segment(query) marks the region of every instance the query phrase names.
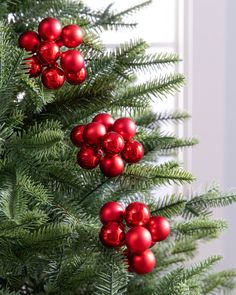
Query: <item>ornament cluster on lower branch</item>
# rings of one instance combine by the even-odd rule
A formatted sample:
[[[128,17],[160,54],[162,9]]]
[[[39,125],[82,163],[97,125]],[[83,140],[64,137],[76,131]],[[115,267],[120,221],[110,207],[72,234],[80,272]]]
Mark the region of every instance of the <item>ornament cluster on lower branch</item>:
[[[155,266],[156,262],[155,256],[149,248],[155,245],[155,243],[165,240],[170,233],[171,228],[168,220],[161,216],[151,216],[150,211],[148,206],[139,202],[132,202],[125,210],[120,203],[110,201],[103,206],[100,211],[100,219],[103,224],[99,234],[100,240],[104,246],[117,248],[126,245],[127,249],[123,252],[127,259],[129,266],[129,271],[132,271],[138,274],[146,274],[152,271]],[[128,229],[125,229],[127,225]]]
[[[77,161],[80,166],[85,169],[94,169],[100,162],[100,169],[107,177],[115,177],[121,174],[124,169],[124,161],[131,164],[140,161],[144,154],[143,146],[137,141],[132,139],[136,133],[136,125],[134,121],[129,118],[120,118],[115,121],[110,114],[101,113],[93,118],[92,122],[86,125],[76,125],[71,132],[71,140],[74,145],[80,148],[80,150],[77,155]]]

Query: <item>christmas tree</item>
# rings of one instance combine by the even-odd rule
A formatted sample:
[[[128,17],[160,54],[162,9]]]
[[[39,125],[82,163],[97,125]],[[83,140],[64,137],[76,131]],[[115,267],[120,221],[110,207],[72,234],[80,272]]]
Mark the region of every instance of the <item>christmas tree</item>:
[[[228,205],[236,201],[236,196],[232,194],[222,194],[215,186],[202,195],[189,195],[175,194],[167,196],[156,193],[159,186],[191,183],[194,179],[191,174],[183,170],[177,161],[162,161],[162,155],[169,155],[181,148],[191,147],[197,143],[196,139],[184,139],[162,133],[161,128],[163,123],[178,124],[188,119],[189,115],[182,110],[171,113],[153,113],[151,109],[152,99],[157,102],[168,94],[173,94],[183,86],[184,77],[179,73],[156,76],[144,84],[137,83],[137,71],[148,73],[149,68],[161,69],[167,65],[174,65],[180,61],[176,54],[147,54],[148,45],[142,40],[130,41],[108,52],[98,36],[105,30],[118,30],[123,27],[131,28],[135,25],[126,21],[126,17],[151,3],[148,1],[121,12],[114,12],[111,5],[102,11],[94,11],[79,1],[63,0],[32,1],[28,0],[2,0],[0,12],[0,200],[0,295],[30,294],[67,295],[84,294],[187,295],[224,294],[234,289],[236,272],[231,270],[212,272],[214,266],[222,257],[212,256],[198,263],[191,263],[191,259],[196,255],[199,241],[207,242],[218,237],[226,227],[225,221],[213,219],[212,208]],[[27,30],[37,30],[38,24],[46,17],[57,18],[64,26],[73,23],[77,24],[85,31],[84,40],[79,49],[84,55],[88,74],[84,83],[76,86],[65,83],[58,91],[46,89],[39,78],[30,78],[22,65],[29,55],[19,48],[17,41],[21,33]],[[151,210],[151,214],[165,217],[171,223],[171,233],[168,239],[152,247],[157,262],[154,270],[145,276],[128,271],[128,265],[123,253],[125,248],[106,248],[100,241],[98,235],[102,225],[99,219],[100,208],[109,201],[116,201],[125,206],[136,201],[146,204]],[[114,118],[131,117],[137,124],[136,140],[143,144],[145,152],[143,159],[138,163],[125,166],[123,173],[117,177],[106,177],[99,168],[87,170],[77,165],[75,156],[78,150],[70,141],[70,133],[73,127],[79,124],[88,124],[99,113],[110,113]]]

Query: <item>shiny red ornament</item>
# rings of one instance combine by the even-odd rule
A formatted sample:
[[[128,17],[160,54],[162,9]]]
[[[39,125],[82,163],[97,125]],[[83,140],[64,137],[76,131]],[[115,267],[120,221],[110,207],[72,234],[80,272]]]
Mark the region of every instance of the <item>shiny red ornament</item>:
[[[108,177],[114,177],[118,176],[123,172],[124,168],[124,163],[122,159],[119,155],[107,155],[103,157],[100,162],[100,168],[104,175],[105,175]]]
[[[63,43],[61,39],[58,39],[56,42],[56,44],[60,47],[64,46],[63,45]]]
[[[86,125],[83,133],[83,137],[85,142],[90,145],[99,145],[101,141],[101,140],[106,133],[106,131],[105,126],[99,123],[95,122],[92,122]]]
[[[171,228],[170,224],[168,220],[161,216],[154,216],[152,217],[151,217],[148,224],[147,223],[147,228],[150,232],[151,233],[152,239],[154,242],[161,241],[165,240],[169,235],[171,230]]]
[[[136,253],[140,253],[144,251],[150,247],[152,243],[152,240],[150,232],[145,228],[141,226],[137,226],[130,229],[126,234],[125,243],[127,247],[131,252]]]
[[[144,204],[140,202],[134,202],[130,204],[129,204],[125,211],[125,220],[127,224],[129,227],[140,226],[144,226],[149,222],[150,218],[150,211],[147,205]]]
[[[138,274],[146,274],[151,272],[154,268],[156,263],[156,259],[153,253],[150,249],[148,249],[143,252],[138,254],[132,254],[130,260],[131,267],[134,272]]]
[[[65,80],[64,72],[60,69],[57,67],[50,67],[46,69],[45,69],[42,74],[42,82],[45,87],[49,89],[56,89],[60,88],[63,84]]]
[[[31,52],[33,53],[37,51],[40,45],[40,41],[41,41],[39,36],[36,32],[32,31],[27,31],[23,33],[22,33],[19,38],[18,41],[19,47],[24,49],[29,52]]]
[[[87,72],[85,68],[83,67],[79,72],[75,73],[66,73],[66,78],[67,82],[73,85],[75,85],[83,83],[85,81],[87,74]]]
[[[54,64],[56,61],[60,56],[60,47],[53,41],[44,41],[40,46],[37,54],[41,62],[46,65]]]
[[[97,115],[93,118],[93,122],[98,122],[102,124],[106,127],[107,132],[110,131],[115,121],[112,116],[106,113],[101,113]]]
[[[109,223],[110,222],[114,222],[121,223],[123,220],[124,213],[124,209],[120,203],[111,201],[103,205],[103,206],[100,210],[100,219],[103,224]]]
[[[65,26],[62,30],[61,36],[61,40],[62,40],[65,47],[72,48],[76,47],[79,45],[83,42],[83,34],[82,29],[78,26],[74,24],[72,24]]]
[[[45,40],[53,41],[59,38],[61,34],[62,30],[62,28],[61,24],[57,19],[50,17],[44,19],[39,23],[38,30],[39,34],[42,39]]]
[[[124,117],[116,120],[112,128],[113,131],[119,133],[125,139],[123,140],[128,140],[134,137],[136,133],[136,126],[135,122],[132,119]]]
[[[85,126],[83,125],[78,125],[74,127],[71,132],[70,137],[70,138],[72,142],[75,146],[80,147],[84,144],[83,133]]]
[[[102,147],[106,153],[113,154],[119,154],[123,149],[125,145],[124,139],[123,138],[120,134],[113,132],[109,132],[103,137],[102,142]]]
[[[101,150],[88,146],[84,145],[81,149],[77,154],[77,161],[80,167],[90,170],[90,169],[94,169],[99,163],[102,154]]]
[[[124,148],[122,152],[122,156],[125,161],[130,164],[139,162],[142,158],[144,154],[144,149],[142,145],[142,144],[137,141],[131,139],[126,143]]]
[[[26,67],[26,70],[28,70],[27,75],[28,73],[30,77],[37,77],[42,73],[42,69],[43,69],[42,65],[38,58],[36,56],[32,56],[28,58],[23,59],[26,61],[23,63]]]
[[[64,52],[63,52],[61,56],[61,65],[63,69],[66,73],[76,73],[80,71],[84,66],[84,60],[83,56],[79,51],[75,50],[69,50]]]
[[[120,247],[124,245],[125,235],[124,228],[125,227],[120,224],[115,222],[111,222],[103,226],[100,231],[99,236],[100,240],[104,246],[109,247]]]

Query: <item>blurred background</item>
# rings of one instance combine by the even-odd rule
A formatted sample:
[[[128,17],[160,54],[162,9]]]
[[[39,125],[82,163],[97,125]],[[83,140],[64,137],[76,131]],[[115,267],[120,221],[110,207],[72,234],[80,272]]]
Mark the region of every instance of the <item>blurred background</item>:
[[[236,0],[153,0],[152,6],[136,14],[132,19],[139,24],[136,30],[124,30],[120,32],[107,32],[101,37],[108,48],[112,48],[119,43],[123,43],[131,38],[135,39],[140,37],[148,41],[150,47],[149,52],[177,52],[183,61],[174,70],[184,72],[186,77],[186,85],[182,92],[175,97],[169,97],[165,100],[154,104],[154,108],[160,110],[181,108],[192,114],[192,119],[184,126],[180,126],[176,131],[167,126],[169,132],[175,131],[181,136],[191,137],[195,136],[201,141],[198,146],[187,152],[183,151],[178,156],[184,167],[193,173],[197,180],[190,187],[185,188],[185,192],[201,192],[214,183],[219,184],[222,191],[236,191],[236,74]],[[213,254],[223,254],[224,259],[219,268],[228,267],[236,267],[236,257],[234,253],[236,248],[236,205],[229,208],[216,210],[214,215],[218,218],[223,218],[227,220],[229,228],[226,232],[218,241],[201,246],[199,254],[200,258]],[[141,2],[137,0],[84,0],[92,9],[101,9],[112,3],[118,11]],[[140,80],[145,80],[144,76],[140,76]]]

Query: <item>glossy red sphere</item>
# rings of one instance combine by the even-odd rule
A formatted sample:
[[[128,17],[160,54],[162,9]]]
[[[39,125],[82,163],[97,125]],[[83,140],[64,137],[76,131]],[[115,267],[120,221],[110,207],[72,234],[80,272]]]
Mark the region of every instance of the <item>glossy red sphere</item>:
[[[56,60],[60,57],[60,47],[53,41],[44,41],[40,46],[37,55],[41,62],[46,65],[53,64],[57,61]]]
[[[140,226],[138,226],[130,229],[126,234],[125,243],[127,247],[131,252],[136,253],[140,253],[144,251],[150,247],[152,243],[152,240],[150,232],[144,227]]]
[[[100,219],[103,224],[105,224],[111,222],[116,222],[121,223],[123,220],[124,213],[124,209],[122,206],[122,205],[117,202],[110,201],[103,205],[103,206],[100,210]]]
[[[53,41],[59,38],[61,34],[62,30],[62,28],[61,24],[58,20],[54,18],[49,17],[44,19],[39,23],[38,30],[39,34],[42,39],[45,40]]]
[[[120,134],[113,132],[107,132],[109,133],[105,134],[102,140],[102,146],[105,152],[111,154],[119,154],[123,149],[125,145],[124,139],[123,138]]]
[[[171,228],[170,224],[168,220],[161,216],[154,216],[152,217],[151,217],[148,224],[147,223],[147,228],[150,232],[151,233],[152,239],[154,242],[161,241],[165,240],[169,235],[171,230]]]
[[[74,127],[71,132],[70,137],[70,138],[72,142],[75,146],[80,147],[84,144],[83,133],[85,126],[83,125],[78,125]]]
[[[124,160],[128,163],[134,163],[139,162],[142,158],[144,154],[144,149],[142,145],[142,144],[137,141],[131,139],[126,143],[123,151],[122,152],[122,156]]]
[[[66,73],[66,78],[67,82],[73,85],[75,85],[80,84],[84,82],[87,76],[87,72],[85,68],[83,67],[79,72],[75,73]]]
[[[101,113],[97,115],[93,118],[93,122],[98,122],[102,124],[106,127],[107,132],[110,131],[115,121],[111,115],[106,113]]]
[[[94,169],[99,163],[102,154],[101,150],[88,146],[83,146],[79,152],[77,154],[77,161],[80,167],[90,170],[90,169]]]
[[[84,66],[84,59],[82,54],[76,50],[70,50],[63,52],[61,56],[61,65],[63,69],[66,73],[76,73],[80,71]]]
[[[43,69],[42,65],[39,59],[35,56],[32,56],[28,58],[23,59],[25,60],[24,64],[26,67],[27,73],[28,73],[30,77],[37,77],[42,73],[42,69]]]
[[[33,53],[37,51],[40,45],[40,38],[38,34],[36,32],[32,31],[27,31],[23,33],[22,33],[19,38],[18,41],[19,47],[24,49],[29,52],[31,52]]]
[[[134,202],[130,204],[129,204],[125,211],[125,220],[127,224],[129,227],[140,226],[144,226],[149,222],[150,218],[150,211],[147,205],[144,204],[140,202]]]
[[[119,155],[105,155],[101,160],[100,164],[100,168],[104,175],[108,177],[114,177],[118,176],[123,172],[124,168],[124,163],[122,159]]]
[[[153,253],[150,249],[148,249],[143,252],[138,254],[135,254],[137,253],[131,255],[130,262],[131,267],[134,272],[138,274],[146,274],[151,272],[154,268],[156,263],[156,259]]]
[[[112,128],[113,131],[119,133],[125,139],[123,140],[128,140],[134,137],[136,133],[136,126],[135,122],[132,119],[124,117],[123,118],[117,119],[114,124]]]
[[[101,124],[96,122],[92,122],[86,125],[83,133],[83,137],[85,142],[90,145],[99,145],[101,141],[101,140],[106,133],[106,129],[105,129],[104,125]]]
[[[56,44],[60,47],[64,46],[63,45],[63,43],[61,39],[57,39],[59,40],[56,40]]]
[[[100,240],[104,246],[109,247],[119,247],[123,245],[124,245],[125,235],[124,228],[125,227],[115,222],[111,222],[103,226],[100,231],[99,236]]]
[[[62,40],[64,45],[69,48],[73,48],[78,46],[79,45],[83,42],[83,33],[82,29],[78,26],[74,24],[71,24],[66,26],[62,29],[61,38]]]
[[[57,67],[50,67],[46,69],[45,69],[42,74],[42,82],[45,87],[49,89],[53,89],[55,90],[61,87],[63,84],[65,80],[64,72],[60,69]]]

